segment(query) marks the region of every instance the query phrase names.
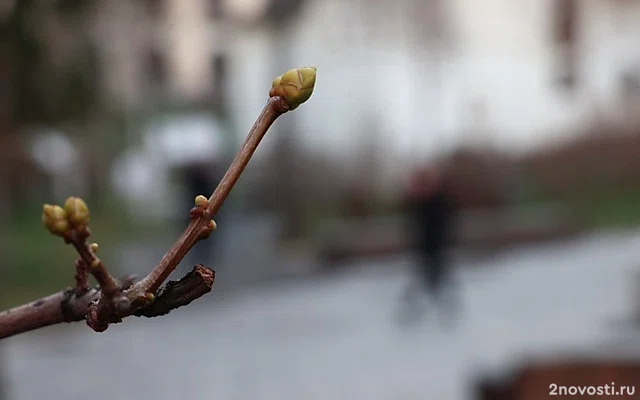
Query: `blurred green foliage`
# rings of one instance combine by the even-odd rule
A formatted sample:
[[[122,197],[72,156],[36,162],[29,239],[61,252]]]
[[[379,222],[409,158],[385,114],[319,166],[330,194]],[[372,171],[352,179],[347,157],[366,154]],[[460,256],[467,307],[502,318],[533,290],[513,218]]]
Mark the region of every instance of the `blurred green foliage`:
[[[33,204],[25,207],[19,214],[14,215],[7,228],[8,234],[4,243],[6,264],[2,267],[0,283],[0,309],[23,303],[55,292],[74,284],[74,262],[77,257],[75,250],[61,239],[50,234],[41,223],[41,205]],[[115,275],[119,274],[117,266],[110,263],[109,254],[123,242],[134,242],[142,237],[167,234],[167,229],[161,223],[138,224],[132,223],[128,215],[124,212],[125,208],[115,199],[104,200],[100,206],[91,207],[91,226],[92,236],[89,240],[100,243],[99,255]]]
[[[571,210],[586,227],[594,229],[617,228],[628,228],[640,226],[640,187],[620,187],[613,185],[602,187],[595,187],[587,192],[580,193],[576,193],[568,199],[567,204]]]
[[[10,88],[14,121],[18,125],[33,123],[53,123],[86,118],[89,112],[99,99],[95,83],[98,71],[98,62],[97,55],[86,32],[89,23],[84,14],[92,4],[91,0],[58,0],[53,8],[46,2],[31,0],[22,0],[16,2],[7,22],[1,27],[9,45],[3,48],[8,53],[8,58],[13,64]],[[61,60],[56,53],[57,37],[43,34],[41,28],[54,20],[61,22],[68,29],[72,29],[77,40],[69,56]]]

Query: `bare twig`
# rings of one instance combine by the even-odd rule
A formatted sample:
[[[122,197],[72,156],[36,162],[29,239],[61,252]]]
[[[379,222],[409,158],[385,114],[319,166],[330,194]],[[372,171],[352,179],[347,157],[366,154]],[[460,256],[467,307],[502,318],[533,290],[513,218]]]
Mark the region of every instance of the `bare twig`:
[[[281,97],[271,97],[247,137],[239,152],[218,186],[209,199],[204,209],[195,208],[191,213],[192,219],[184,232],[156,266],[143,280],[126,288],[110,275],[102,262],[95,254],[86,240],[90,234],[88,228],[77,230],[67,230],[60,235],[76,249],[81,258],[76,264],[76,283],[79,288],[87,280],[80,269],[86,265],[98,282],[101,290],[94,289],[81,293],[67,290],[42,299],[28,305],[24,305],[0,313],[0,338],[61,322],[86,319],[88,325],[97,332],[105,331],[111,323],[118,323],[125,317],[132,314],[153,316],[167,313],[174,304],[184,305],[205,293],[201,289],[195,290],[193,294],[185,292],[185,288],[205,288],[207,284],[192,286],[195,278],[187,276],[177,284],[172,284],[168,291],[155,295],[162,284],[197,241],[207,237],[212,229],[211,224],[212,218],[219,209],[243,171],[268,129],[279,116],[288,111],[288,107]],[[158,305],[145,312],[145,308],[154,303],[151,297],[157,297]],[[207,282],[203,274],[192,272],[192,276],[200,276],[202,282]],[[69,309],[64,309],[61,304],[75,304]],[[215,273],[209,269],[212,278]]]
[[[290,109],[281,97],[271,97],[249,133],[239,152],[217,187],[210,197],[206,209],[197,217],[192,220],[186,229],[170,250],[164,255],[160,261],[146,277],[131,288],[131,292],[136,292],[137,295],[148,292],[155,292],[177,266],[186,254],[200,239],[209,222],[219,210],[251,158],[257,147],[269,128],[277,118]]]
[[[154,317],[164,315],[168,313],[172,310],[189,304],[190,302],[212,290],[212,286],[215,279],[215,272],[212,270],[202,265],[198,265],[188,274],[177,281],[170,281],[160,290],[158,295],[155,300],[149,306],[141,308],[135,311],[133,315],[137,316]]]
[[[0,339],[43,327],[64,322],[80,321],[84,319],[86,314],[88,305],[99,295],[99,290],[95,289],[91,289],[78,297],[75,293],[73,289],[68,289],[33,302],[0,312]]]
[[[90,235],[88,228],[84,227],[83,229],[70,231],[64,237],[66,241],[72,244],[78,253],[81,259],[88,268],[87,269],[95,278],[105,296],[112,296],[118,292],[121,288],[120,284],[108,271],[106,267],[100,259],[96,255],[86,240]]]
[[[89,244],[87,240],[91,233],[86,224],[82,224],[66,232],[62,235],[66,243],[71,243],[74,247],[80,256],[79,263],[76,264],[76,283],[78,283],[78,266],[85,266],[85,281],[86,279],[86,270],[93,275],[98,283],[101,291],[101,294],[97,300],[90,303],[87,313],[87,322],[95,331],[105,331],[109,325],[103,321],[119,322],[121,319],[111,317],[116,309],[121,308],[129,309],[131,303],[122,292],[123,287],[121,283],[109,273],[106,267],[94,252],[97,250],[97,245],[93,246]],[[76,205],[81,204],[86,214],[86,222],[88,222],[88,217],[89,213],[88,208],[81,199],[75,198],[69,198],[66,203],[70,203]]]
[[[132,315],[152,317],[166,314],[171,310],[188,304],[211,290],[215,276],[214,271],[201,265],[196,266],[193,271],[180,280],[169,282],[163,289],[159,288],[188,252],[199,240],[206,239],[216,227],[213,219],[233,188],[268,129],[280,115],[296,108],[311,97],[315,83],[316,68],[311,67],[288,71],[274,80],[268,101],[222,180],[210,197],[198,196],[195,200],[196,206],[190,211],[191,221],[172,247],[145,278],[134,284],[131,279],[118,280],[111,276],[102,262],[96,255],[97,244],[88,245],[87,239],[90,235],[89,226],[89,210],[83,200],[75,197],[68,198],[63,207],[46,204],[43,208],[43,223],[51,233],[62,237],[76,249],[80,257],[76,262],[76,288],[63,291],[31,303],[13,308],[0,313],[0,339],[23,332],[58,323],[85,320],[92,329],[98,332],[106,330],[111,323],[119,323],[124,317]],[[99,288],[90,288],[87,283],[87,273],[91,273],[99,283]]]

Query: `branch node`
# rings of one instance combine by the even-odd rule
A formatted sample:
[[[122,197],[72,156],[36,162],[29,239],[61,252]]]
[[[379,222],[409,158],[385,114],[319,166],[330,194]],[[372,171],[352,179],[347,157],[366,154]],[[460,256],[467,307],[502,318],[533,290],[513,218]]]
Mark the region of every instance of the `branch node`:
[[[135,282],[137,278],[137,275],[133,274],[120,278],[119,281],[122,290],[125,290],[130,288]]]
[[[131,307],[131,303],[129,299],[125,296],[122,294],[119,295],[114,297],[112,301],[119,314],[125,314],[129,312]]]
[[[96,258],[93,260],[92,261],[90,267],[92,273],[98,270],[102,267],[102,264],[100,260]]]
[[[100,315],[100,310],[98,304],[100,303],[95,299],[88,307],[87,311],[86,320],[87,325],[96,332],[103,332],[108,329],[109,323],[101,320]]]
[[[207,225],[202,230],[198,238],[198,240],[203,240],[208,238],[211,234],[217,227],[216,223],[212,218]]]
[[[186,305],[190,303],[194,300],[211,291],[215,278],[215,271],[203,265],[196,265],[193,270],[178,281],[170,281],[154,295],[151,293],[144,294],[149,304],[140,308],[132,313],[136,316],[154,317],[167,314],[172,310]]]
[[[194,207],[190,209],[189,213],[190,219],[195,220],[193,219],[197,219],[203,216],[204,214],[204,210],[198,207]]]

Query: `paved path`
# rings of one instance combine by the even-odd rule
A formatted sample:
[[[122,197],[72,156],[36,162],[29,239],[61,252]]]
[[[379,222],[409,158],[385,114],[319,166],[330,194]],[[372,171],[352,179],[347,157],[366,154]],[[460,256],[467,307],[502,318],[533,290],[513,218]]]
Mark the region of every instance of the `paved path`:
[[[463,268],[459,275],[465,308],[463,318],[455,330],[442,327],[429,318],[407,330],[394,325],[392,315],[405,280],[406,263],[398,262],[394,269],[381,263],[354,268],[338,276],[267,285],[250,292],[215,294],[188,309],[177,311],[168,316],[149,320],[130,320],[112,327],[105,334],[93,334],[80,324],[46,329],[12,338],[3,343],[10,400],[53,399],[218,399],[233,400],[310,399],[470,399],[470,383],[478,372],[498,368],[521,355],[572,349],[600,349],[619,332],[610,322],[622,319],[630,313],[630,271],[640,269],[640,234],[589,237],[568,243],[511,252],[491,261],[492,268]]]

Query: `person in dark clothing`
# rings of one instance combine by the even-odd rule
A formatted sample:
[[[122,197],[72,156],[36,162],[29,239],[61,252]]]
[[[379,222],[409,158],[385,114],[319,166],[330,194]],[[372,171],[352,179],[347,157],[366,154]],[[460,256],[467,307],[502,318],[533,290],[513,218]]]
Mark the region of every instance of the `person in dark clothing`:
[[[451,281],[449,251],[452,244],[455,209],[454,199],[452,194],[450,185],[444,174],[436,168],[424,168],[414,172],[411,177],[405,201],[405,211],[408,218],[410,238],[412,249],[416,254],[417,258],[415,278],[404,295],[404,301],[415,308],[417,295],[426,293],[433,301],[437,305],[448,307],[453,306],[452,299],[444,299],[450,295]]]

